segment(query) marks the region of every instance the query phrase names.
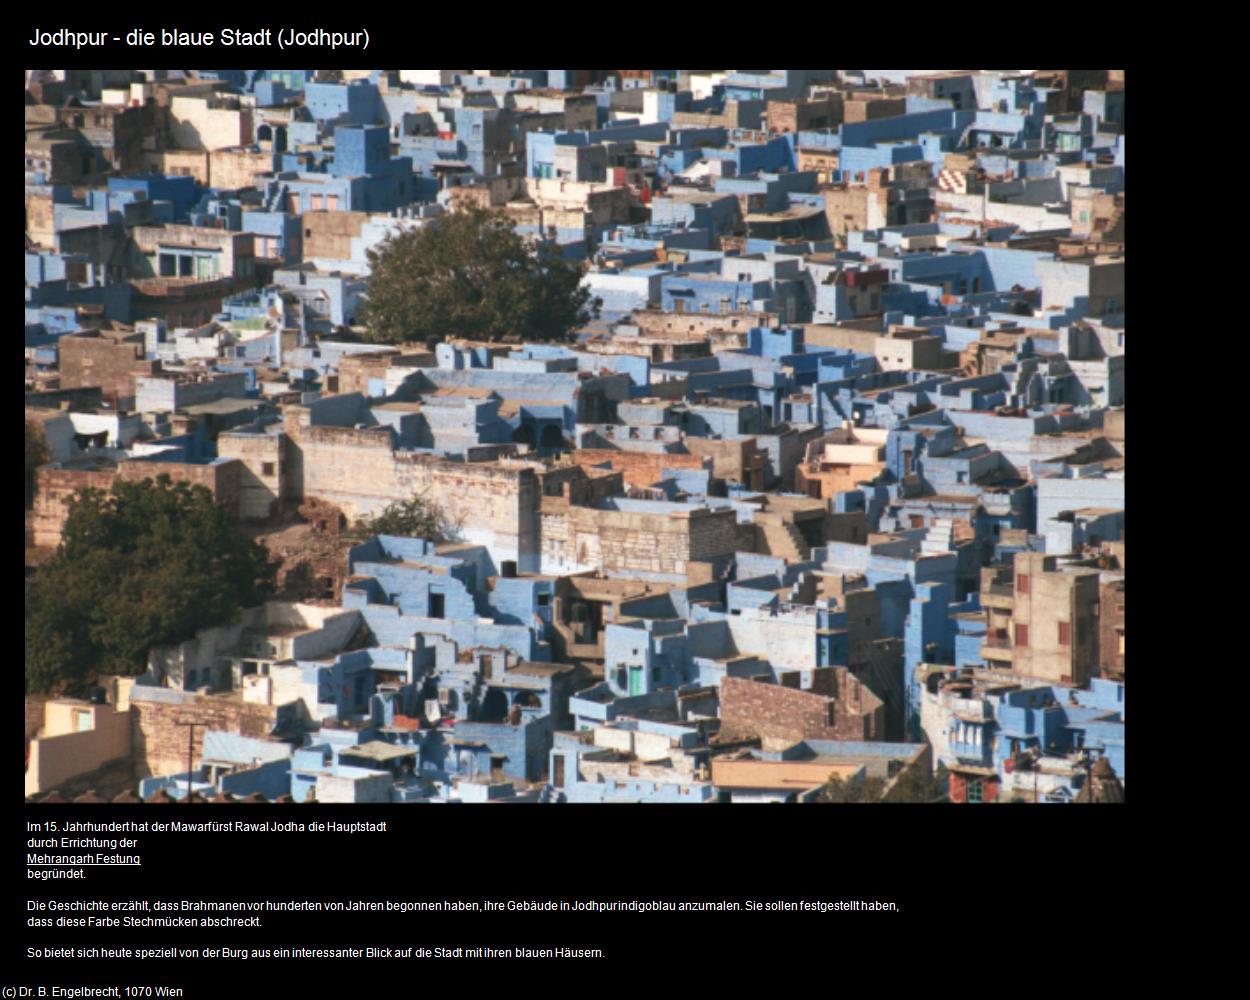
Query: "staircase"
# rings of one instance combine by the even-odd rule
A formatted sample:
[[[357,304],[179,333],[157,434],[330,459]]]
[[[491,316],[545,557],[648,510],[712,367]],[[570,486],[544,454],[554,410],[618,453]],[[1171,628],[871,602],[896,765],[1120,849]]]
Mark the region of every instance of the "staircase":
[[[281,183],[273,186],[270,190],[263,206],[263,210],[271,213],[284,211],[286,206],[287,195],[289,191],[288,185]]]
[[[1114,210],[1105,228],[1100,235],[1105,242],[1121,243],[1125,241],[1124,233],[1125,207],[1122,202]]]
[[[932,523],[921,545],[921,555],[931,555],[954,551],[953,536],[953,521],[949,518],[937,518]]]
[[[793,523],[785,522],[778,517],[774,521],[766,515],[757,518],[757,522],[764,535],[769,554],[793,561],[803,561],[809,557],[809,550],[806,541]]]

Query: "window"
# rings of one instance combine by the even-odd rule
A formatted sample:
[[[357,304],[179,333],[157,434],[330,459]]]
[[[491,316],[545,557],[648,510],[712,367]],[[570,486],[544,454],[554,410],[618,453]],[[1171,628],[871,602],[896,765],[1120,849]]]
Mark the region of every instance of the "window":
[[[262,475],[267,476],[273,476],[275,473],[275,463],[271,462],[264,462],[262,465]]]
[[[550,601],[550,594],[545,592],[541,592],[537,594],[537,605],[540,607],[545,607],[549,605]]]
[[[1071,646],[1071,627],[1070,623],[1064,622],[1058,622],[1058,641],[1060,646]]]
[[[92,713],[88,710],[74,710],[74,716],[75,732],[85,732],[92,730]]]
[[[1029,592],[1029,576],[1025,574],[1018,574],[1016,580],[1016,590],[1018,594],[1023,594],[1027,595]]]
[[[1118,644],[1118,651],[1120,655],[1124,655],[1125,651],[1125,634],[1123,630],[1117,630]]]
[[[968,779],[966,785],[966,801],[969,803],[983,803],[983,792],[982,781],[979,779]]]
[[[445,609],[445,595],[433,592],[430,596],[430,617],[440,619],[444,617]]]
[[[1028,630],[1028,626],[1023,624],[1016,624],[1015,629],[1015,647],[1028,647],[1029,643]]]

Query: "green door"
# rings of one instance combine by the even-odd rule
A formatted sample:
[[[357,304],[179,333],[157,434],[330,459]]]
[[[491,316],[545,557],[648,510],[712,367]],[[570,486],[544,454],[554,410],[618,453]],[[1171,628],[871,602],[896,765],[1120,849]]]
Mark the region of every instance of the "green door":
[[[643,672],[643,667],[631,667],[629,673],[629,693],[631,696],[645,694]]]

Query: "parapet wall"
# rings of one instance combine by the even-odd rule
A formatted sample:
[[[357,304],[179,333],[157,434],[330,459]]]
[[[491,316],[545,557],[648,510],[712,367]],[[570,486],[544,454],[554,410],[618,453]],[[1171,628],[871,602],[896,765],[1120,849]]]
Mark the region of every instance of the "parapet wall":
[[[392,450],[389,433],[371,429],[315,426],[292,428],[289,480],[293,498],[314,497],[337,505],[350,520],[379,515],[389,504],[422,495],[442,508],[449,520],[460,527],[461,540],[489,547],[495,559],[516,559],[521,562],[537,553],[537,512],[540,486],[532,468],[510,468],[498,463],[462,463]]]
[[[692,562],[710,560],[733,553],[738,541],[736,514],[731,510],[714,511],[698,509],[682,513],[654,514],[605,510],[574,506],[555,498],[544,498],[541,513],[542,571],[549,573],[630,571],[671,576],[683,582]]]
[[[699,455],[660,453],[649,453],[603,449],[581,449],[574,453],[574,461],[583,466],[600,466],[607,462],[613,470],[624,473],[624,484],[631,486],[649,486],[661,480],[665,469],[687,469],[698,470],[706,467],[708,460]]]

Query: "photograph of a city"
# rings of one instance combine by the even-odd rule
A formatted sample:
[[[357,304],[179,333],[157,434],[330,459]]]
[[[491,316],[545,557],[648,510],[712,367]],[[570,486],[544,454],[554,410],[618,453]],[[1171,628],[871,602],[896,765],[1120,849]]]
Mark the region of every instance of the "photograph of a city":
[[[1069,804],[1125,801],[1125,71],[1112,70],[89,70],[25,71],[25,800],[35,802]]]

